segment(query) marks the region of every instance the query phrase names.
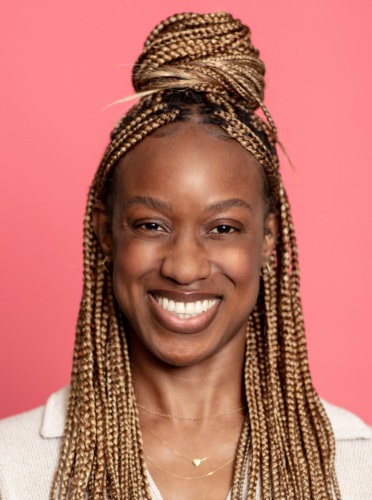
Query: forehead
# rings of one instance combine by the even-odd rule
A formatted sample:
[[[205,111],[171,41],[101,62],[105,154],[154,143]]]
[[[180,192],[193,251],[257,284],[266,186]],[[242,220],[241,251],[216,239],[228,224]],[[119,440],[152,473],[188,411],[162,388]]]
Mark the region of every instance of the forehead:
[[[199,196],[210,202],[227,197],[246,197],[262,199],[263,185],[261,167],[254,157],[236,141],[229,138],[218,126],[193,123],[181,123],[164,126],[156,133],[146,138],[133,148],[120,162],[116,179],[115,193],[122,197],[137,196],[158,196],[164,198],[179,196]]]

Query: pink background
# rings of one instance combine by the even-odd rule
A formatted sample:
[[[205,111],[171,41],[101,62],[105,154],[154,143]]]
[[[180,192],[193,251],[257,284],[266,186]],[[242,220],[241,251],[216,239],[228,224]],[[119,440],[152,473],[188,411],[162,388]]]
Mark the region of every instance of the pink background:
[[[296,176],[286,161],[282,168],[292,202],[300,249],[303,297],[310,361],[315,385],[323,398],[351,409],[372,425],[371,377],[372,331],[371,186],[372,144],[371,136],[372,42],[370,27],[372,8],[371,0],[222,0],[130,1],[67,0],[60,2],[45,0],[2,0],[0,6],[1,93],[0,210],[1,215],[0,418],[44,403],[48,394],[69,381],[75,324],[81,290],[82,265],[81,260],[82,218],[88,186],[108,140],[108,134],[123,111],[122,107],[104,107],[130,92],[130,68],[146,36],[158,21],[175,12],[229,10],[248,24],[268,70],[266,102],[278,126],[280,135],[296,167]]]

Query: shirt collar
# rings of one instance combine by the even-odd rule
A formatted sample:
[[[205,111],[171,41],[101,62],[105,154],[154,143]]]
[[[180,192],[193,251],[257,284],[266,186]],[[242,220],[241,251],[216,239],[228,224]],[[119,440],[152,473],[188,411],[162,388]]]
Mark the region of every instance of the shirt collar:
[[[356,415],[342,408],[333,405],[323,400],[321,400],[332,426],[336,440],[372,439],[372,427],[369,426]]]
[[[333,405],[323,400],[321,400],[330,421],[333,429],[336,440],[368,439],[372,439],[372,429],[353,413]],[[50,396],[45,406],[40,433],[43,438],[59,438],[63,437],[70,390],[70,386],[66,386]]]
[[[43,438],[58,438],[63,437],[69,396],[70,390],[70,386],[66,386],[50,396],[45,406],[41,425],[40,434]]]

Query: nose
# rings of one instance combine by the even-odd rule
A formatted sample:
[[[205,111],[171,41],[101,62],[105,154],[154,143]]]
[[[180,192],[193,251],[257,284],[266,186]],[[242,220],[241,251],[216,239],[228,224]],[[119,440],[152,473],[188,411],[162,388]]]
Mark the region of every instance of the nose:
[[[182,238],[178,238],[170,243],[165,256],[162,261],[161,268],[162,275],[180,284],[186,285],[208,277],[211,271],[211,267],[207,252],[202,243],[195,237],[186,236]]]

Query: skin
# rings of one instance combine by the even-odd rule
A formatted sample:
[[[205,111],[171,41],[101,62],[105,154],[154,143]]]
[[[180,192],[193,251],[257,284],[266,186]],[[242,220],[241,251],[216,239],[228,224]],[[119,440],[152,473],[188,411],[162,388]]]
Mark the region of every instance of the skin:
[[[254,158],[236,142],[225,137],[218,127],[190,122],[165,126],[160,132],[144,139],[119,163],[111,216],[103,205],[97,206],[94,215],[95,230],[103,250],[111,259],[115,297],[125,317],[137,401],[154,411],[190,417],[211,415],[244,406],[242,379],[247,321],[257,299],[261,269],[267,262],[274,247],[277,233],[277,222],[274,214],[268,213],[262,190],[260,167]],[[195,420],[169,419],[141,411],[140,416],[145,452],[164,469],[183,476],[200,475],[215,469],[234,457],[243,416],[238,412],[217,419]],[[181,480],[163,473],[148,460],[147,465],[164,498],[174,498],[174,490],[179,500],[201,498],[225,499],[231,485],[233,462],[210,477],[192,481]],[[180,319],[160,307],[153,298],[160,295],[183,303],[208,298],[217,302],[208,312],[191,319]],[[211,456],[198,470],[161,442],[159,437],[174,449],[186,457]]]

